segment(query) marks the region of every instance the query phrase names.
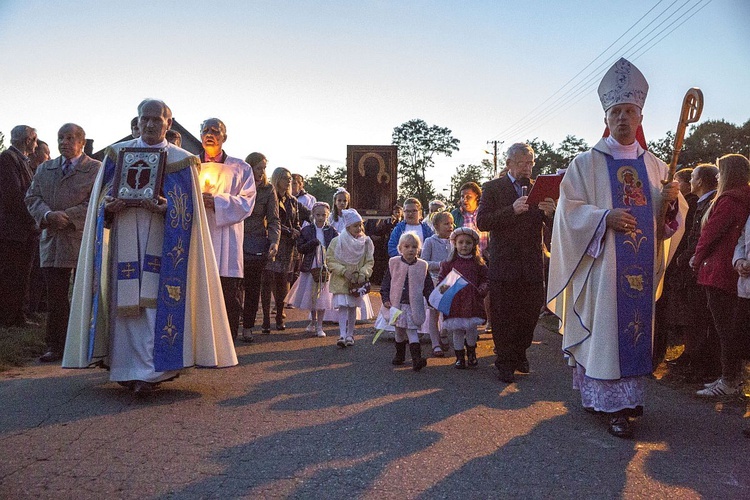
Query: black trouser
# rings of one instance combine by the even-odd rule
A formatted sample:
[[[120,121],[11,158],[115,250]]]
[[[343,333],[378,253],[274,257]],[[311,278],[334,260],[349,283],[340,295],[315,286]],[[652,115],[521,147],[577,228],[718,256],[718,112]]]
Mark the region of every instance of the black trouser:
[[[272,271],[264,270],[262,278],[261,295],[261,301],[263,312],[263,327],[270,327],[270,305],[271,293],[273,293],[274,301],[276,309],[276,323],[279,324],[283,323],[284,305],[284,301],[289,289],[289,284],[286,271],[280,273]]]
[[[526,350],[532,343],[533,335],[545,298],[544,283],[513,282],[490,280],[490,291],[492,332],[497,355],[495,365],[500,369],[515,369],[526,357]]]
[[[71,268],[47,267],[49,268],[42,268],[46,284],[48,301],[48,311],[45,340],[48,350],[57,353],[62,353],[65,345],[70,308],[69,294],[70,288],[71,276],[74,275],[75,270]]]
[[[741,361],[738,351],[738,344],[734,326],[737,303],[737,295],[718,288],[707,286],[708,307],[711,312],[719,339],[721,350],[722,378],[732,382],[739,376]]]
[[[243,298],[243,278],[233,277],[227,277],[221,276],[220,278],[224,299],[224,303],[229,322],[232,337],[236,340],[238,333],[240,316],[243,312],[242,304]]]
[[[29,237],[24,241],[0,240],[0,326],[22,326],[26,319],[24,313],[25,300],[28,295],[28,285],[31,271],[34,248],[38,246],[38,237],[34,235]]]
[[[254,328],[261,292],[262,276],[268,259],[263,258],[258,260],[244,260],[244,286],[245,292],[243,314],[243,328]]]

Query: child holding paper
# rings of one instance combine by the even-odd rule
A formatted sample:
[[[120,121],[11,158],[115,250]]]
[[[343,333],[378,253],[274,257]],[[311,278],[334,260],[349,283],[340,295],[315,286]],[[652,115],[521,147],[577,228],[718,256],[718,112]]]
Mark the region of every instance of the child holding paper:
[[[454,296],[450,309],[450,314],[444,316],[443,326],[452,333],[456,358],[455,367],[459,369],[465,369],[468,361],[468,366],[473,367],[477,366],[476,347],[478,337],[477,326],[485,322],[485,312],[483,300],[488,291],[488,270],[480,254],[479,247],[479,234],[471,228],[463,227],[455,229],[451,234],[450,239],[453,249],[448,259],[441,263],[439,277],[440,282],[454,269],[464,277],[469,283]],[[450,287],[444,283],[440,288],[440,292],[444,293]]]
[[[425,299],[428,298],[434,287],[432,280],[428,273],[428,263],[421,259],[417,258],[422,243],[414,232],[404,232],[399,239],[398,250],[400,255],[390,259],[388,268],[381,284],[381,296],[384,308],[390,310],[392,306],[402,311],[395,321],[395,337],[396,355],[392,361],[393,365],[400,365],[404,363],[407,342],[409,346],[413,370],[418,371],[427,365],[427,360],[421,356],[421,347],[419,342],[418,327],[425,322]],[[386,316],[390,318],[390,311]]]

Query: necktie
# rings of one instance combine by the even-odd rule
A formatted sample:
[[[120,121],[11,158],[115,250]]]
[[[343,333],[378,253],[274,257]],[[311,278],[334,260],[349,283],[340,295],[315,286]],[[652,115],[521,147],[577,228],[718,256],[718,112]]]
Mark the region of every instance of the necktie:
[[[63,175],[66,176],[69,174],[72,169],[72,164],[70,160],[66,158],[62,166]]]
[[[522,196],[522,188],[518,180],[517,180],[513,182],[516,192],[519,197]]]

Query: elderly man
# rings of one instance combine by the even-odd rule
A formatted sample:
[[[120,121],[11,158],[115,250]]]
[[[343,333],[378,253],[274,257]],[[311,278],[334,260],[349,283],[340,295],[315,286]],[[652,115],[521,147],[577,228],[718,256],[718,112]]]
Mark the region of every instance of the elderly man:
[[[70,306],[68,298],[71,276],[76,268],[91,190],[102,163],[89,157],[82,152],[86,141],[84,129],[75,124],[69,123],[62,126],[58,133],[58,146],[61,157],[42,163],[38,168],[25,199],[28,210],[42,230],[39,252],[41,265],[46,283],[47,296],[46,353],[39,358],[43,362],[53,362],[61,359],[65,344]]]
[[[233,338],[237,338],[242,307],[244,270],[243,259],[244,220],[251,215],[255,203],[256,189],[252,168],[241,159],[228,156],[222,148],[227,138],[226,125],[217,118],[209,118],[201,124],[201,138],[203,150],[200,157],[202,163],[200,176],[203,193],[203,201],[206,208],[209,228],[220,275],[225,305]]]
[[[136,392],[152,391],[161,382],[175,378],[182,368],[191,366],[224,367],[238,364],[224,308],[214,306],[222,301],[220,282],[198,179],[199,158],[166,142],[165,135],[172,122],[172,112],[164,102],[148,99],[138,106],[140,138],[115,144],[108,148],[91,196],[73,293],[73,301],[62,367],[81,368],[96,364],[110,367],[110,379]],[[130,176],[115,178],[119,156],[128,160],[128,151],[139,155],[133,148],[145,149],[154,160],[166,156],[162,184],[153,199],[129,200],[115,198],[130,181]]]
[[[404,202],[404,206],[403,210],[404,216],[404,220],[396,224],[391,233],[388,243],[388,251],[389,257],[394,257],[398,255],[398,242],[402,234],[408,231],[416,233],[422,243],[434,233],[427,223],[422,221],[422,206],[420,201],[416,198],[407,198]]]
[[[506,162],[508,167],[507,175],[490,181],[483,186],[476,217],[476,224],[480,231],[490,231],[489,255],[490,302],[492,333],[497,357],[495,362],[499,380],[505,383],[515,382],[514,372],[529,373],[530,369],[526,353],[531,344],[540,309],[544,303],[544,261],[542,233],[545,226],[551,225],[555,206],[554,200],[548,198],[534,207],[527,204],[527,190],[531,184],[530,177],[534,163],[534,151],[528,144],[516,143],[508,149]]]
[[[10,148],[0,154],[0,305],[0,326],[23,326],[28,323],[24,313],[24,304],[32,266],[32,259],[38,244],[38,229],[24,202],[25,194],[31,184],[33,173],[30,167],[29,156],[36,149],[37,137],[35,129],[25,125],[18,125],[11,130]]]
[[[561,185],[551,245],[548,301],[558,300],[554,309],[562,317],[563,350],[574,368],[574,387],[580,390],[584,409],[609,415],[609,433],[621,438],[631,438],[633,431],[628,418],[642,414],[647,376],[651,375],[654,304],[656,292],[669,256],[670,239],[658,240],[659,226],[662,226],[665,237],[670,237],[675,247],[681,237],[680,212],[684,214],[688,208],[680,195],[677,182],[661,183],[667,176],[667,165],[643,149],[636,139],[642,121],[642,110],[649,86],[640,71],[627,60],[621,59],[605,75],[598,90],[604,113],[604,121],[611,135],[601,140],[591,150],[577,156],[569,166]]]

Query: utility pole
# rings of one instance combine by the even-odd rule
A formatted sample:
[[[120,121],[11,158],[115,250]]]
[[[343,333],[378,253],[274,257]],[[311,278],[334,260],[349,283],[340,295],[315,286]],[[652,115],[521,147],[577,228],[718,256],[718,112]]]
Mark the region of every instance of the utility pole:
[[[493,180],[497,175],[497,167],[498,149],[498,145],[502,145],[505,141],[499,141],[496,140],[492,141],[488,141],[485,143],[493,145],[493,152],[491,153],[485,150],[485,154],[493,154]]]

